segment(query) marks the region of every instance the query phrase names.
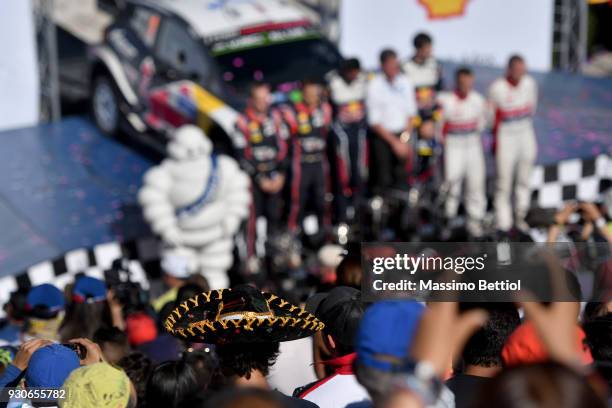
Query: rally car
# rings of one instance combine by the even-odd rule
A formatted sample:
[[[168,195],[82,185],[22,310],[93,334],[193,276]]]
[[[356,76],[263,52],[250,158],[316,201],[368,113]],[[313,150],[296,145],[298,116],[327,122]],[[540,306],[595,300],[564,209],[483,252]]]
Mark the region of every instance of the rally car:
[[[337,48],[322,36],[311,14],[296,2],[283,0],[128,0],[118,9],[113,22],[105,31],[102,42],[91,48],[89,70],[80,79],[86,81],[94,120],[102,131],[111,135],[121,128],[142,136],[151,137],[162,143],[172,134],[171,130],[186,123],[194,123],[200,126],[219,144],[228,142],[238,111],[244,107],[250,82],[265,81],[273,85],[276,98],[281,99],[294,92],[299,81],[306,77],[321,77],[336,66],[341,58]]]

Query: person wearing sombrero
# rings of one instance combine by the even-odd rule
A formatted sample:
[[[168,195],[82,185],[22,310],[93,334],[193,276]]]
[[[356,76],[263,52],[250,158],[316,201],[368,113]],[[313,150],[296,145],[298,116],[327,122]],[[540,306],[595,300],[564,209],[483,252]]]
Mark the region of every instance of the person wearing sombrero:
[[[165,320],[164,327],[174,336],[184,341],[215,344],[221,371],[228,385],[236,387],[252,387],[264,389],[271,389],[266,377],[279,354],[279,342],[295,340],[309,336],[323,329],[324,324],[308,312],[271,293],[261,292],[250,285],[240,285],[230,289],[223,289],[200,293],[188,299],[171,312]],[[314,408],[318,406],[310,402],[282,395],[288,405],[294,407]]]

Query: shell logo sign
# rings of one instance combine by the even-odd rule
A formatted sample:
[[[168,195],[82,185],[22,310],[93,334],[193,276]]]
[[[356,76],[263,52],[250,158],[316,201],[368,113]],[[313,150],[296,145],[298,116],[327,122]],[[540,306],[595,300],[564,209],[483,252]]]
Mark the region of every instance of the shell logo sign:
[[[429,19],[442,19],[461,16],[464,14],[466,5],[469,0],[418,0],[418,3],[424,7],[427,11]]]

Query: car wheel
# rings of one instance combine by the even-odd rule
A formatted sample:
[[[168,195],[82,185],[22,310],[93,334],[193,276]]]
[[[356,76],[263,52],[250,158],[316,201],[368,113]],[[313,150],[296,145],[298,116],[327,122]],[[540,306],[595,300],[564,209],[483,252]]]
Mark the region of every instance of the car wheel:
[[[114,134],[118,130],[120,117],[119,102],[115,86],[107,76],[99,76],[95,78],[92,93],[91,107],[93,116],[96,124],[102,131],[108,134]]]

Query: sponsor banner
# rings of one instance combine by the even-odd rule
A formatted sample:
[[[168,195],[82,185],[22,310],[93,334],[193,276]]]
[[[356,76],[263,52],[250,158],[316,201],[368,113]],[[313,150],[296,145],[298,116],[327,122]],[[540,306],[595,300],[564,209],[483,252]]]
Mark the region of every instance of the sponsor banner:
[[[609,243],[528,243],[508,242],[454,243],[363,243],[362,248],[364,277],[361,290],[365,301],[388,299],[412,299],[422,301],[504,302],[527,301],[607,301],[612,293],[612,266]]]
[[[510,54],[519,53],[525,57],[530,68],[537,70],[551,70],[554,2],[550,0],[386,0],[351,0],[342,2],[340,10],[340,47],[344,55],[359,57],[367,68],[378,66],[378,54],[383,47],[394,47],[403,58],[412,55],[412,39],[417,32],[426,31],[434,37],[434,52],[438,58],[462,63],[498,66],[504,66]]]
[[[291,28],[266,32],[258,32],[245,35],[241,35],[213,43],[210,47],[213,55],[217,56],[248,49],[295,41],[310,39],[315,38],[319,38],[320,34],[316,31],[307,27],[294,27]]]

